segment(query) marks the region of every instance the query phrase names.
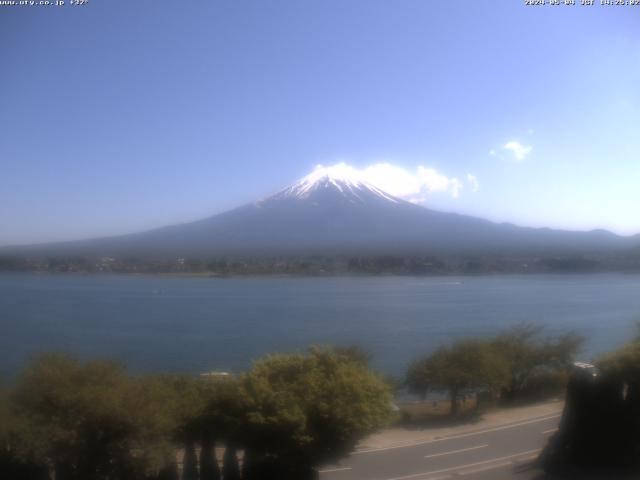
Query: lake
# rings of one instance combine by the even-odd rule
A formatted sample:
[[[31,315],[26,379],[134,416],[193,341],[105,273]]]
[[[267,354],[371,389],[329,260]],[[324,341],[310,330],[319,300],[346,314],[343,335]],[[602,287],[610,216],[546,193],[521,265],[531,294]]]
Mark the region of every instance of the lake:
[[[488,336],[518,323],[527,322],[544,325],[549,335],[574,330],[588,338],[581,359],[587,360],[628,340],[634,333],[633,321],[640,318],[640,276],[619,274],[446,277],[236,278],[185,278],[181,277],[0,274],[0,374],[11,377],[35,351],[68,351],[83,357],[109,357],[122,360],[135,372],[168,371],[197,373],[210,370],[239,371],[248,367],[252,360],[269,352],[298,350],[312,344],[358,344],[374,353],[374,366],[389,374],[402,374],[410,359],[433,350],[440,344],[466,336]]]

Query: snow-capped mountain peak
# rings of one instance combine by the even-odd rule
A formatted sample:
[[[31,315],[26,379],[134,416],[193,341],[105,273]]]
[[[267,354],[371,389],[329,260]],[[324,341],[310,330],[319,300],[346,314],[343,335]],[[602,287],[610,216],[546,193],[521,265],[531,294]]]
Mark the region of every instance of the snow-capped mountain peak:
[[[34,258],[59,257],[103,257],[167,259],[178,257],[200,259],[238,257],[325,255],[421,255],[430,256],[453,255],[499,255],[502,251],[509,255],[532,255],[538,258],[550,255],[596,253],[600,258],[606,252],[622,252],[640,245],[639,237],[619,237],[611,233],[595,232],[575,232],[544,229],[522,228],[507,224],[497,224],[478,218],[427,209],[392,196],[368,181],[367,173],[344,164],[319,166],[311,173],[289,187],[263,200],[197,221],[134,234],[83,241],[0,249],[0,255]],[[421,261],[416,271],[422,271]]]
[[[341,163],[330,166],[318,165],[312,172],[278,194],[283,197],[302,199],[308,198],[315,192],[330,189],[335,190],[352,201],[363,201],[372,194],[379,198],[395,203],[399,203],[399,200],[366,181],[358,170],[344,163]]]
[[[318,165],[311,173],[304,177],[289,188],[291,194],[303,198],[307,196],[311,191],[319,186],[330,184],[341,191],[345,188],[361,188],[367,184],[356,169],[343,163],[330,166]]]

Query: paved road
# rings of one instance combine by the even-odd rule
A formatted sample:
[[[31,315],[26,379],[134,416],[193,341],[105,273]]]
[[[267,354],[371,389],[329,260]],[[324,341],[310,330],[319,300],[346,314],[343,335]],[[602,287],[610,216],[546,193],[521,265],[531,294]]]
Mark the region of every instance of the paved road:
[[[528,480],[536,477],[541,472],[531,467],[531,463],[537,456],[551,434],[555,431],[560,417],[558,413],[513,423],[431,439],[407,445],[365,450],[356,452],[339,464],[325,467],[319,471],[321,480],[442,480],[450,478],[463,478],[471,480]]]

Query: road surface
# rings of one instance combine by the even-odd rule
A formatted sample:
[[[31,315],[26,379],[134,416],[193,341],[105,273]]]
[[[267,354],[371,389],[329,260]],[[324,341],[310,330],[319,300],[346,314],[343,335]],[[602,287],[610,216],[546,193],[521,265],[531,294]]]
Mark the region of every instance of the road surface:
[[[556,430],[561,413],[555,413],[501,425],[495,425],[401,445],[365,449],[355,452],[341,463],[320,469],[320,480],[443,480],[451,478],[474,480],[528,480],[534,478],[541,473],[530,464],[537,456],[551,434]]]

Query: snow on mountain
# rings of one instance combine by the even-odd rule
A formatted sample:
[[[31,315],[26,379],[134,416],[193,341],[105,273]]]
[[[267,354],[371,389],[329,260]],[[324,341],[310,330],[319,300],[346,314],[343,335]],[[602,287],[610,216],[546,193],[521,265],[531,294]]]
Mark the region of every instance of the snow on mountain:
[[[273,197],[278,198],[291,198],[304,200],[313,197],[314,193],[319,191],[334,190],[353,203],[357,202],[364,203],[373,196],[394,203],[399,203],[404,201],[394,197],[364,180],[359,171],[344,163],[330,166],[319,165],[309,174],[294,184],[286,188]]]

